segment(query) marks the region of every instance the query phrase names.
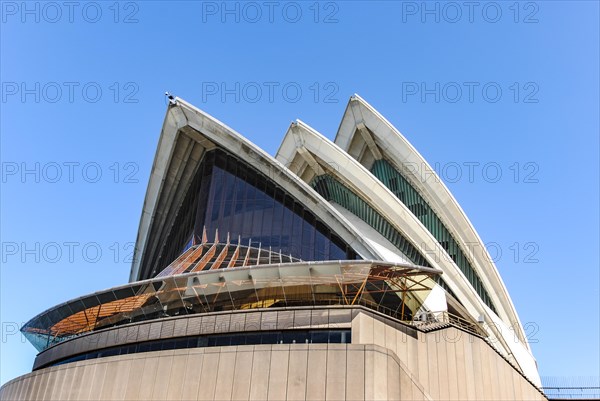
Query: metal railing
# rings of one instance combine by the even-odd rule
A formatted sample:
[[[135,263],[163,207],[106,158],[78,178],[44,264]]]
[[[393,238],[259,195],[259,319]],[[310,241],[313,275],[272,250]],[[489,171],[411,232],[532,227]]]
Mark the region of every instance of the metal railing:
[[[442,324],[450,325],[459,328],[485,338],[486,334],[482,327],[478,324],[446,311],[441,311],[439,312],[423,312],[411,323],[416,327],[424,329],[434,329],[438,327]]]
[[[486,333],[480,325],[474,322],[470,321],[446,311],[433,312],[435,311],[422,312],[415,316],[410,313],[402,313],[402,311],[392,309],[362,298],[357,299],[352,305],[346,304],[342,298],[328,296],[320,298],[315,296],[314,305],[339,305],[346,306],[359,305],[394,318],[407,325],[426,331],[445,327],[449,325],[466,331],[481,337],[487,337]],[[287,306],[295,306],[293,301],[287,300],[286,302]],[[306,301],[298,301],[299,306],[306,306]]]

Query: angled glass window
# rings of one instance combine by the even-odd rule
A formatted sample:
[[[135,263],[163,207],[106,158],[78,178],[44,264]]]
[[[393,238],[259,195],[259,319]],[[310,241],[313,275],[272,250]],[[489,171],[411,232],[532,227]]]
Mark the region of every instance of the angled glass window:
[[[273,181],[234,156],[222,150],[214,150],[206,153],[174,223],[172,229],[154,266],[154,271],[159,272],[188,248],[200,242],[205,231],[209,242],[225,242],[229,233],[230,242],[274,251],[303,260],[358,259],[356,252],[309,210],[287,193]],[[218,229],[219,238],[215,238]]]
[[[487,291],[484,288],[481,280],[466,257],[466,253],[459,247],[458,243],[430,206],[412,185],[387,160],[381,159],[375,161],[371,169],[371,173],[381,181],[414,214],[434,237],[465,275],[482,300],[495,312],[496,310]]]
[[[384,218],[366,202],[334,178],[328,175],[324,175],[313,178],[311,185],[317,192],[327,200],[339,204],[360,218],[376,230],[389,241],[399,250],[410,259],[412,263],[422,266],[430,267],[430,265],[422,254],[397,230]],[[437,283],[455,298],[458,298],[444,281],[442,277],[438,276],[434,278]],[[336,259],[336,256],[329,259]]]
[[[410,259],[412,263],[422,266],[430,267],[424,256],[418,251],[414,245],[410,242],[399,232],[382,216],[365,201],[349,189],[334,178],[328,175],[321,175],[313,179],[311,186],[328,201],[337,203],[367,223],[387,239],[399,250]]]

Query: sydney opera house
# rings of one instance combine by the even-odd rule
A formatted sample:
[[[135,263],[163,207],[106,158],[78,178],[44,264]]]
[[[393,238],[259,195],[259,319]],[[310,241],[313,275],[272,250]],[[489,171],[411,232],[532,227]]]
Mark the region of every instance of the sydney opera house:
[[[511,298],[476,231],[451,193],[413,146],[369,104],[356,95],[350,99],[333,142],[301,121],[292,122],[274,158],[238,133],[182,99],[172,99],[166,113],[143,206],[129,283],[65,302],[37,315],[22,327],[22,333],[38,351],[32,371],[5,384],[0,391],[3,400],[544,400],[537,366]]]

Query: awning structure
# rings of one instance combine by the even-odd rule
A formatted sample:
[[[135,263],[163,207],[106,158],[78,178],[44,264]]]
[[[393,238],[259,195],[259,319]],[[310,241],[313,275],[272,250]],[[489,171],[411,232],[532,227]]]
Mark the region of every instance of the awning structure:
[[[159,273],[155,277],[162,277],[172,275],[195,272],[205,270],[212,270],[217,269],[283,263],[301,262],[300,259],[274,251],[269,248],[256,247],[250,246],[251,240],[247,246],[241,244],[240,238],[233,244],[227,235],[227,241],[223,243],[218,243],[218,229],[215,235],[216,241],[213,243],[208,243],[206,239],[206,230],[200,244],[191,246]]]
[[[159,277],[122,286],[75,299],[47,310],[26,323],[21,331],[40,352],[54,344],[78,335],[118,325],[167,317],[219,311],[277,307],[331,305],[363,305],[404,321],[411,321],[435,285],[434,277],[442,272],[432,268],[375,261],[351,261],[296,262],[247,267],[223,268]]]

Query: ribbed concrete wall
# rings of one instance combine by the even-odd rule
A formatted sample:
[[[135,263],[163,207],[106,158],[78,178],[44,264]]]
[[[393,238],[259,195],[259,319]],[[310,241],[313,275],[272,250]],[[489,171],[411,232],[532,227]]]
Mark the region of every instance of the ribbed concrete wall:
[[[370,312],[361,312],[352,320],[352,343],[376,344],[394,352],[414,376],[414,380],[419,382],[434,400],[544,400],[542,393],[512,366],[483,339],[453,327],[446,328],[428,333],[418,332],[418,336],[407,335],[404,326],[392,322]]]
[[[406,400],[421,399],[444,400],[545,400],[544,396],[482,338],[452,327],[426,333],[414,329],[361,307],[341,308],[308,308],[237,312],[168,319],[106,330],[63,343],[41,354],[36,363],[113,345],[162,338],[235,331],[280,330],[296,328],[352,327],[352,344],[292,344],[196,348],[142,353],[100,358],[61,365],[38,370],[9,382],[0,389],[0,400],[223,400],[227,399],[244,400],[368,400]]]
[[[201,348],[125,355],[78,362],[44,369],[22,376],[8,383],[0,391],[0,399],[5,400],[260,400],[366,400],[399,399],[422,400],[427,399],[422,388],[414,381],[393,352],[374,345],[332,344],[297,344],[293,345],[267,345]]]

